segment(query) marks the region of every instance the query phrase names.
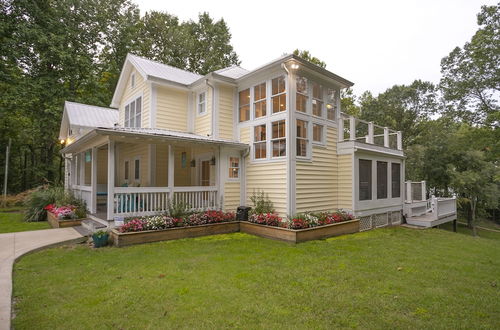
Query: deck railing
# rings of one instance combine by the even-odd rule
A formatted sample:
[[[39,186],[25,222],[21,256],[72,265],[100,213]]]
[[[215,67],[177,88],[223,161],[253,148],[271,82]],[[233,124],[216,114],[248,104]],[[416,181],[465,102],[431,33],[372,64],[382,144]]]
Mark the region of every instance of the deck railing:
[[[216,186],[198,186],[196,187],[175,187],[171,188],[167,187],[115,187],[114,192],[114,215],[123,217],[151,215],[166,212],[170,203],[176,203],[183,202],[190,210],[197,211],[216,209],[218,206],[218,192]]]
[[[438,219],[446,217],[452,215],[456,214],[457,210],[456,205],[456,199],[455,197],[449,198],[438,198],[434,197],[435,203],[435,211],[437,218]]]
[[[372,122],[365,121],[342,113],[339,119],[339,142],[346,141],[356,141],[380,146],[393,149],[402,150],[402,135],[401,131],[397,131],[384,127],[376,125]]]

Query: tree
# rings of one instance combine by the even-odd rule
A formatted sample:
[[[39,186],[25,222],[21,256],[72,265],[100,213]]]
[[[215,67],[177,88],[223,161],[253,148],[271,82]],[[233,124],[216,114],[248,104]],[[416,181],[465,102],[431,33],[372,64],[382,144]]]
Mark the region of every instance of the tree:
[[[456,117],[473,124],[481,124],[494,126],[500,124],[500,108],[498,102],[500,98],[500,4],[490,6],[483,6],[477,17],[477,22],[480,27],[471,40],[465,44],[463,48],[457,47],[446,57],[442,59],[441,66],[442,78],[440,84],[446,100],[452,103],[451,111]]]
[[[294,49],[293,54],[300,57],[305,60],[310,62],[320,67],[325,68],[326,68],[326,63],[322,61],[318,58],[313,56],[312,55],[309,51],[305,50]]]
[[[347,89],[342,89],[340,93],[340,99],[342,112],[356,117],[360,117],[361,113],[361,111],[360,107],[356,104],[357,100],[357,99],[353,92],[352,88],[345,88]]]

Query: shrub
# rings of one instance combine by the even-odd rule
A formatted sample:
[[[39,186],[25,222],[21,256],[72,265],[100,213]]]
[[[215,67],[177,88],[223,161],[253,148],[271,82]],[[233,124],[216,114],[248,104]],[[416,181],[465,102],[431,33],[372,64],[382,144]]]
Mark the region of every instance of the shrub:
[[[342,210],[338,210],[333,212],[328,212],[310,213],[312,212],[299,213],[295,215],[287,220],[288,228],[293,229],[302,229],[331,224],[350,220],[354,219],[354,216]]]
[[[144,230],[161,230],[169,228],[176,227],[181,221],[179,219],[163,215],[155,215],[157,216],[146,217],[142,218]]]
[[[184,219],[184,224],[187,226],[193,226],[206,224],[226,222],[234,221],[236,217],[234,212],[227,212],[211,210],[199,213],[194,213]]]
[[[139,218],[135,218],[127,222],[119,228],[119,231],[123,233],[124,232],[137,232],[145,230],[144,225],[145,225],[145,221]]]
[[[260,214],[251,214],[248,221],[253,223],[271,226],[280,226],[282,220],[283,219],[276,214],[274,213],[264,213]]]
[[[65,193],[63,187],[56,187],[42,186],[34,191],[26,198],[25,203],[26,210],[25,213],[25,220],[30,222],[35,221],[45,221],[47,216],[45,207],[50,204],[56,204],[57,201],[62,199]]]
[[[167,206],[167,215],[174,218],[180,219],[190,215],[193,212],[189,211],[191,210],[191,206],[187,203],[181,201],[175,202],[171,202],[169,199]]]
[[[251,211],[250,210],[250,214],[272,214],[275,212],[272,201],[269,199],[268,194],[265,194],[264,191],[259,191],[255,192],[255,190],[250,198],[253,204],[253,207]]]

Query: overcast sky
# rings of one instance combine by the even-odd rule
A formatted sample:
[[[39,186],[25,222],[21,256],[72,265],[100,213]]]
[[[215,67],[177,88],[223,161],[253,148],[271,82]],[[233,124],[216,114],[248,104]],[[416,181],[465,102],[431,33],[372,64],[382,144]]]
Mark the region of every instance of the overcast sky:
[[[232,34],[232,43],[241,61],[241,66],[251,70],[297,48],[306,50],[327,63],[327,69],[355,83],[354,90],[358,95],[367,89],[377,94],[395,84],[409,84],[416,78],[438,83],[440,76],[440,60],[456,46],[461,46],[470,39],[477,29],[476,16],[482,5],[492,5],[497,1],[479,0],[370,0],[319,1],[315,0],[278,2],[273,0],[261,1],[237,1],[199,0],[175,1],[134,0],[139,6],[142,14],[149,10],[161,10],[177,16],[182,20],[197,19],[199,12],[207,11],[214,19],[224,18]]]

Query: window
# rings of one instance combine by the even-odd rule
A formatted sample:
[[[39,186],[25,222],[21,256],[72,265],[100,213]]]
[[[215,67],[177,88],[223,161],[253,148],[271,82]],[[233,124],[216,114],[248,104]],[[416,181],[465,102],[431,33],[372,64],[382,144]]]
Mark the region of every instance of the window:
[[[315,124],[313,124],[313,142],[318,142],[323,143],[323,125]]]
[[[327,112],[327,119],[331,120],[335,120],[335,108],[336,110],[335,101],[335,92],[337,92],[333,89],[328,89],[327,92],[327,102],[326,106]]]
[[[263,125],[255,126],[254,129],[254,149],[255,151],[254,158],[257,159],[267,158],[266,151],[266,126],[265,124]]]
[[[140,178],[140,161],[141,160],[137,159],[135,160],[134,175],[135,180],[139,180]]]
[[[131,76],[130,80],[130,84],[131,88],[135,88],[135,73],[132,73]]]
[[[385,162],[377,161],[377,199],[383,199],[387,198],[387,162]]]
[[[131,102],[125,106],[125,127],[141,127],[141,119],[142,97],[138,97],[138,98]]]
[[[240,91],[239,94],[239,122],[241,122],[246,121],[250,119],[250,89],[245,89],[247,90]]]
[[[320,84],[313,82],[312,85],[313,98],[312,103],[312,111],[313,115],[317,116],[322,117],[323,109],[323,90]]]
[[[272,123],[272,147],[273,157],[279,157],[286,156],[286,133],[285,120],[279,120],[281,121],[276,121]]]
[[[201,92],[203,93],[198,94],[198,114],[202,114],[206,113],[206,92]]]
[[[129,178],[129,161],[125,161],[124,164],[124,180],[128,180]]]
[[[297,77],[296,84],[296,110],[302,112],[306,112],[307,106],[307,79],[303,77]]]
[[[396,198],[400,197],[401,180],[400,175],[400,164],[398,163],[391,163],[391,171],[392,183],[391,196],[392,198]]]
[[[229,178],[239,178],[239,158],[237,157],[230,157],[229,160]]]
[[[368,200],[372,200],[372,161],[368,160],[360,159],[359,162],[359,201]]]
[[[275,113],[283,111],[287,110],[286,109],[286,97],[285,80],[283,76],[282,76],[272,80],[272,112]]]
[[[256,118],[261,117],[266,115],[266,84],[265,82],[263,83],[258,85],[254,87],[254,117]]]
[[[297,156],[307,157],[307,147],[308,141],[307,136],[307,127],[308,123],[305,121],[301,120],[297,120],[297,138],[296,142],[297,146],[296,145],[297,151]]]

